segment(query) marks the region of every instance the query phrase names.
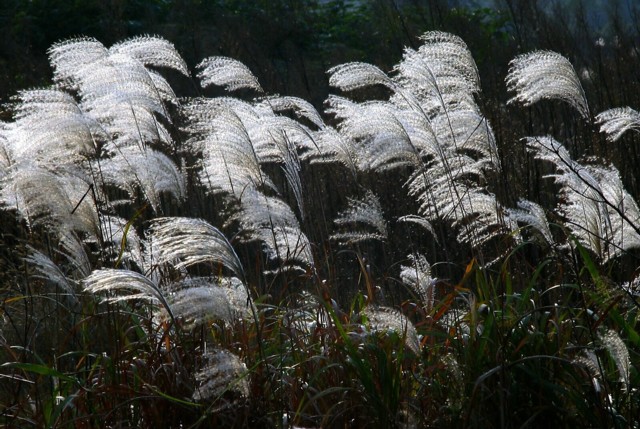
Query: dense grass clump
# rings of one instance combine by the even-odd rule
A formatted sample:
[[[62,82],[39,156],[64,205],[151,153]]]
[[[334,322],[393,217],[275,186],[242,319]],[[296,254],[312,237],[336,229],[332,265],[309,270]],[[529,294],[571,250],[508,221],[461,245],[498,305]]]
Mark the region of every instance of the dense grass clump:
[[[44,427],[518,427],[547,424],[557,427],[637,427],[640,413],[637,250],[640,246],[640,208],[614,165],[604,159],[583,158],[550,135],[528,136],[510,144],[523,146],[548,186],[540,199],[508,194],[513,176],[503,166],[504,153],[482,111],[480,78],[470,51],[459,37],[443,32],[427,32],[416,49],[408,49],[390,74],[366,63],[349,63],[329,69],[329,83],[341,93],[329,96],[323,113],[301,98],[267,94],[249,68],[232,58],[207,57],[193,75],[171,43],[155,36],[136,37],[107,48],[91,37],[67,40],[49,49],[54,86],[18,92],[10,107],[14,117],[0,128],[0,200],[3,206],[5,265],[2,281],[0,421],[7,426]],[[638,114],[631,107],[617,107],[592,117],[585,92],[570,62],[555,52],[533,52],[513,59],[506,84],[515,105],[564,101],[593,137],[617,141],[624,132],[637,132]],[[200,87],[199,97],[181,98],[172,90],[171,81]]]

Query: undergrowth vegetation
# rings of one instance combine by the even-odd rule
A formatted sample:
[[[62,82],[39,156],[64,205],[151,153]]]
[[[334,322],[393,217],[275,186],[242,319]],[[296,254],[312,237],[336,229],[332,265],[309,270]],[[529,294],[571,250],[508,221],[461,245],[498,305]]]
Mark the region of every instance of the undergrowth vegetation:
[[[54,86],[18,92],[11,104],[12,120],[0,125],[0,172],[4,243],[13,251],[4,263],[0,333],[1,424],[24,427],[522,427],[549,423],[555,427],[637,427],[640,414],[637,249],[640,245],[640,209],[614,165],[604,159],[582,156],[550,135],[520,136],[532,162],[554,191],[540,202],[507,193],[502,151],[478,103],[482,98],[478,70],[464,41],[449,33],[427,32],[417,49],[406,49],[402,59],[389,74],[369,63],[348,63],[328,70],[334,92],[321,113],[304,99],[267,93],[246,65],[227,57],[206,58],[191,72],[172,44],[158,37],[136,37],[107,48],[91,37],[66,40],[49,49]],[[622,134],[640,129],[640,113],[621,105],[594,115],[571,63],[555,52],[536,51],[514,58],[504,87],[512,93],[511,110],[539,103],[566,103],[595,140],[600,134],[615,144]],[[200,97],[179,98],[170,82],[199,86]]]

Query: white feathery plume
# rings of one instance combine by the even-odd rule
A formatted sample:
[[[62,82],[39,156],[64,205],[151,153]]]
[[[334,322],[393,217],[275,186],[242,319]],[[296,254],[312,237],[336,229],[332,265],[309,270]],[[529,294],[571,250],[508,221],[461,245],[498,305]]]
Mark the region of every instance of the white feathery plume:
[[[306,236],[299,227],[284,225],[275,225],[271,227],[258,227],[257,234],[262,242],[266,253],[271,260],[279,260],[281,263],[277,270],[296,270],[305,272],[309,269],[314,270],[314,260],[311,248],[311,244]]]
[[[278,145],[280,150],[283,161],[282,169],[288,184],[294,195],[297,204],[301,219],[305,219],[304,191],[300,175],[301,167],[299,158],[293,143],[288,139],[287,134],[282,133],[284,142]]]
[[[260,116],[246,115],[242,121],[252,146],[256,154],[260,164],[275,163],[280,165],[286,180],[294,195],[302,219],[305,215],[304,210],[303,186],[300,177],[300,161],[297,151],[297,147],[306,148],[313,144],[308,130],[290,118],[273,115],[273,111],[262,112],[260,108],[251,113],[256,113]]]
[[[173,64],[176,60],[166,42],[151,38],[142,38],[116,45],[113,50],[108,50],[94,39],[72,39],[53,46],[49,51],[50,62],[54,70],[54,80],[64,86],[78,92],[81,98],[81,108],[87,115],[100,122],[114,140],[122,144],[131,144],[135,142],[141,146],[158,140],[171,145],[170,136],[156,116],[168,122],[171,120],[164,106],[165,101],[176,102],[174,95],[165,79],[156,72],[146,68],[145,64],[165,65]],[[153,44],[159,45],[155,52],[144,52]],[[159,58],[167,55],[164,62]]]
[[[198,387],[194,390],[193,397],[195,401],[202,402],[206,401],[211,408],[216,412],[235,405],[224,397],[225,393],[230,393],[244,397],[249,397],[249,382],[247,378],[248,371],[245,365],[239,357],[228,351],[221,349],[217,349],[205,354],[205,365],[196,373],[195,378],[198,383]]]
[[[210,186],[211,192],[229,194],[239,205],[239,210],[229,221],[238,221],[247,241],[256,240],[262,242],[269,259],[293,265],[300,263],[304,266],[313,266],[313,259],[308,238],[301,232],[297,219],[287,204],[276,198],[265,195],[260,190],[275,189],[274,185],[261,169],[260,162],[273,162],[282,164],[285,176],[293,191],[302,215],[304,216],[303,192],[299,176],[300,165],[293,138],[298,142],[304,138],[309,138],[308,132],[299,124],[288,118],[276,116],[267,103],[255,106],[233,99],[224,98],[213,100],[198,100],[184,108],[191,121],[188,129],[194,136],[190,142],[191,146],[203,152],[204,168],[201,180]]]
[[[553,244],[555,241],[551,232],[550,228],[544,209],[538,204],[524,199],[520,199],[517,204],[519,208],[515,209],[508,209],[507,211],[509,216],[514,220],[532,227],[543,237],[547,244]]]
[[[203,183],[208,185],[211,193],[226,193],[239,199],[246,189],[260,186],[275,189],[275,186],[261,170],[259,161],[248,131],[240,115],[244,117],[247,122],[252,115],[257,121],[258,113],[245,103],[235,103],[228,99],[214,100],[197,99],[185,106],[184,111],[189,118],[189,124],[186,130],[192,134],[188,144],[197,152],[201,151],[203,155],[203,169],[200,176]]]
[[[270,107],[275,112],[291,111],[299,118],[308,120],[319,129],[321,129],[325,127],[323,119],[313,105],[305,100],[297,97],[287,96],[272,96],[264,99],[263,103]]]
[[[461,211],[455,215],[451,215],[450,210],[443,210],[445,206],[457,207],[471,187],[468,179],[482,178],[486,164],[484,159],[477,160],[464,155],[458,155],[454,157],[441,159],[434,159],[422,169],[415,171],[405,184],[408,189],[409,195],[415,196],[419,204],[419,212],[430,220],[434,220],[444,217],[455,219],[459,216],[465,216],[469,214],[463,208],[458,207]],[[474,189],[480,193],[484,190],[481,186],[475,185]]]
[[[76,38],[63,41],[55,44],[51,46],[48,51],[50,65],[53,69],[53,81],[75,90],[79,88],[80,83],[78,73],[87,66],[108,56],[108,51],[103,44],[93,38]]]
[[[477,188],[469,188],[465,189],[460,189],[461,197],[459,201],[448,201],[439,208],[440,212],[444,214],[444,218],[452,222],[452,225],[459,230],[457,240],[462,243],[469,243],[477,247],[502,234],[509,233],[509,225],[502,220],[501,211],[503,209],[493,194]]]
[[[617,256],[628,250],[640,248],[640,235],[637,228],[640,226],[640,208],[635,200],[624,187],[618,170],[614,166],[604,167],[591,166],[589,170],[599,183],[602,194],[601,198],[606,202],[606,207],[608,214],[608,224],[605,226],[609,228],[608,257],[612,257]]]
[[[345,136],[332,127],[325,128],[313,133],[314,148],[302,154],[301,157],[304,160],[309,159],[311,163],[338,163],[343,165],[355,173],[357,168],[356,164],[357,156],[355,152],[355,148]]]
[[[24,259],[26,262],[34,267],[37,273],[34,277],[49,281],[60,287],[63,291],[72,296],[75,296],[73,281],[65,275],[58,265],[55,264],[49,257],[33,248],[31,246],[27,246],[29,252],[28,256]]]
[[[219,263],[231,271],[242,280],[244,280],[244,271],[241,263],[234,249],[222,232],[205,221],[200,219],[172,217],[168,218],[155,218],[151,224],[151,235],[149,241],[156,250],[159,263],[169,263],[179,269],[185,268],[195,264],[208,263]]]
[[[388,102],[355,103],[340,97],[329,97],[330,112],[340,121],[339,131],[357,156],[356,163],[360,169],[381,171],[398,166],[411,166],[415,169],[406,184],[411,195],[416,197],[420,205],[419,212],[427,222],[443,218],[459,229],[458,239],[477,246],[510,230],[514,226],[493,194],[484,188],[485,171],[500,171],[500,166],[494,134],[485,118],[481,114],[473,96],[481,90],[478,70],[466,45],[459,37],[441,32],[428,32],[423,37],[424,44],[417,50],[407,49],[401,62],[395,67],[396,75],[391,82],[384,83],[394,92]],[[386,82],[384,75],[359,64],[355,70],[378,77],[380,83]],[[358,88],[358,84],[348,81],[344,67],[344,86]],[[322,140],[316,139],[321,147]]]
[[[281,317],[282,323],[296,340],[316,342],[315,334],[318,328],[326,327],[329,323],[330,317],[323,303],[319,302],[318,297],[306,291],[302,291],[299,295],[300,300],[298,305],[290,307]]]
[[[103,298],[102,302],[117,302],[131,300],[141,300],[150,302],[154,304],[160,304],[174,318],[162,291],[158,285],[150,279],[142,274],[130,270],[112,269],[94,270],[88,277],[83,280],[83,291],[93,294],[103,294],[110,293],[107,297]]]
[[[466,45],[459,37],[444,32],[427,32],[421,39],[425,42],[418,50],[406,49],[402,60],[395,68],[397,75],[394,79],[401,89],[397,89],[393,102],[415,104],[407,95],[411,94],[420,104],[420,109],[427,113],[462,108],[474,110],[478,108],[472,95],[480,91],[479,75],[474,61]]]
[[[73,268],[77,274],[75,274],[74,278],[85,278],[92,272],[92,264],[86,251],[83,243],[76,233],[70,230],[59,230],[58,233],[60,248],[61,246],[60,254],[64,256],[67,260],[69,265],[68,266]]]
[[[614,142],[618,140],[626,131],[633,130],[640,133],[640,112],[637,111],[629,107],[621,107],[607,110],[601,113],[596,116],[596,123],[600,125],[600,131],[606,134],[609,141]]]
[[[619,380],[623,383],[625,391],[629,392],[630,375],[631,363],[629,351],[626,345],[617,332],[609,328],[607,331],[599,335],[599,338],[601,342],[613,359],[619,374]]]
[[[297,262],[303,267],[313,267],[313,257],[310,244],[307,237],[301,230],[295,215],[287,204],[278,198],[267,196],[254,189],[247,189],[240,201],[240,211],[232,216],[230,221],[239,220],[243,232],[246,236],[247,241],[257,240],[263,243],[265,252],[271,260],[277,260],[294,268]]]
[[[138,60],[146,66],[169,68],[177,71],[188,77],[189,75],[188,67],[185,62],[175,48],[173,44],[159,37],[145,35],[147,36],[139,36],[128,39],[114,45],[109,48],[110,53],[124,53]]]
[[[30,246],[27,246],[29,252],[25,261],[33,266],[38,273],[35,277],[50,281],[62,288],[67,293],[75,297],[78,280],[86,277],[91,273],[92,267],[87,254],[82,243],[76,234],[70,230],[58,230],[60,249],[54,249],[54,253],[60,255],[66,259],[66,263],[62,263],[56,264],[50,257]]]
[[[224,290],[220,287],[213,286],[205,284],[201,286],[192,285],[188,288],[175,291],[170,294],[167,299],[176,317],[184,320],[181,327],[187,330],[191,330],[209,321],[219,320],[230,324],[233,320],[233,316]]]
[[[458,153],[474,154],[473,160],[484,160],[488,169],[499,171],[500,166],[497,148],[493,132],[487,120],[476,111],[463,109],[459,109],[436,115],[432,120],[431,126],[441,148],[440,157],[457,157]],[[447,163],[448,160],[441,160]]]
[[[396,109],[390,103],[378,102],[358,104],[343,98],[334,96],[329,98],[328,103],[331,108],[329,112],[335,114],[341,121],[339,126],[340,132],[353,142],[358,158],[358,169],[365,171],[370,170],[383,171],[408,165],[413,165],[419,162],[417,150],[413,145],[410,137],[399,120],[396,116]]]
[[[180,101],[168,81],[159,73],[151,69],[147,69],[149,76],[155,87],[156,92],[159,97],[164,101],[172,104],[176,106],[180,106]],[[165,113],[164,116],[167,121],[171,123],[171,117]]]
[[[195,277],[185,279],[171,286],[171,290],[166,294],[168,302],[175,316],[184,320],[184,328],[191,329],[208,322],[218,320],[232,325],[239,320],[251,320],[253,314],[246,288],[238,278],[225,278],[215,281],[210,278]]]
[[[431,270],[431,266],[423,255],[419,254],[408,256],[411,261],[411,266],[401,266],[400,277],[404,285],[408,286],[421,300],[424,311],[428,313],[432,310],[435,298],[435,285],[436,279],[432,277]]]
[[[438,242],[438,238],[434,228],[427,218],[417,215],[406,215],[397,219],[398,222],[404,222],[413,223],[420,226],[432,235],[436,242]]]
[[[131,227],[126,220],[116,216],[102,215],[101,218],[102,243],[104,248],[111,251],[113,259],[117,261],[126,260],[134,262],[138,267],[142,268],[145,264],[140,239],[134,228]]]
[[[510,62],[510,68],[506,80],[507,88],[517,94],[508,102],[519,102],[526,106],[531,105],[543,99],[556,99],[566,102],[578,111],[587,120],[590,116],[589,108],[583,88],[573,66],[565,57],[555,52],[547,51],[535,51],[530,53],[519,55]]]
[[[178,201],[183,200],[186,192],[183,175],[173,161],[162,153],[149,148],[141,150],[135,146],[120,148],[113,157],[100,160],[100,172],[105,183],[113,185],[126,191],[133,198],[137,186],[156,212],[160,211],[160,194],[166,192],[170,194]]]
[[[157,97],[159,92],[164,93],[169,86],[164,78],[155,72],[143,66],[170,68],[188,76],[188,70],[185,63],[171,44],[161,38],[148,36],[140,36],[120,42],[108,49],[95,39],[91,38],[80,38],[70,39],[53,45],[48,51],[50,63],[54,71],[54,81],[71,89],[82,92],[99,90],[99,86],[105,87],[121,85],[127,82],[137,85],[146,81],[149,77],[153,82],[157,82],[161,90],[151,88],[150,94],[156,92],[152,97]],[[144,79],[131,73],[136,71],[131,68],[142,67],[151,75]],[[109,70],[104,67],[114,66]],[[173,95],[173,90],[168,92]],[[92,75],[96,76],[93,80]]]
[[[90,187],[90,183],[80,171],[70,169],[56,173],[28,162],[14,165],[9,175],[4,178],[4,182],[0,192],[0,202],[6,209],[15,209],[22,218],[31,226],[43,224],[55,231],[69,229],[88,233],[94,237],[99,237],[99,221],[97,209],[90,196],[85,194]]]
[[[564,146],[550,137],[526,138],[527,147],[534,153],[536,158],[550,162],[556,167],[558,173],[551,175],[560,186],[563,198],[559,207],[559,213],[565,217],[568,229],[584,246],[592,251],[605,262],[613,257],[617,256],[630,249],[640,247],[640,235],[636,229],[640,223],[640,207],[624,188],[617,170],[612,166],[607,167],[583,166],[573,160]]]
[[[99,121],[115,140],[123,145],[135,144],[144,145],[158,141],[168,145],[172,144],[171,137],[156,116],[171,120],[165,108],[162,93],[158,91],[154,80],[158,75],[154,73],[154,78],[140,62],[123,54],[113,54],[86,67],[78,72],[80,85],[81,107],[89,115]]]
[[[353,62],[340,65],[331,68],[326,72],[330,75],[329,80],[329,85],[340,89],[344,91],[349,91],[375,85],[382,85],[390,87],[394,86],[393,82],[384,72],[374,65],[358,62]]]
[[[468,161],[463,160],[457,165],[442,166],[438,165],[431,166],[425,175],[417,171],[406,183],[409,189],[409,194],[415,196],[420,204],[419,211],[427,220],[443,219],[449,221],[453,227],[458,229],[458,241],[478,246],[501,234],[510,232],[511,225],[504,223],[501,204],[497,201],[495,195],[481,187],[464,182],[464,178],[469,174],[476,175],[481,172],[481,163],[479,167],[470,166]],[[451,172],[447,172],[446,168],[451,168]],[[430,176],[435,176],[434,181]]]
[[[401,123],[405,133],[409,136],[412,145],[419,153],[420,157],[425,157],[432,158],[440,155],[441,150],[440,146],[441,142],[438,141],[432,125],[431,120],[422,113],[416,110],[403,108],[395,105],[394,114],[397,120]]]
[[[8,125],[0,120],[0,182],[10,171],[10,167],[12,163],[12,158],[10,154],[10,142],[9,144],[6,134]]]
[[[13,162],[18,162],[23,159],[55,165],[74,162],[95,154],[97,141],[104,141],[106,136],[101,126],[93,119],[84,114],[72,96],[62,91],[55,89],[38,89],[20,92],[14,99],[15,103],[15,121],[7,125],[3,131],[7,141],[7,149]]]
[[[367,306],[362,313],[372,334],[385,333],[391,332],[395,333],[404,339],[407,348],[417,355],[420,355],[421,347],[416,328],[411,321],[400,312],[392,308],[384,307],[372,308]]]
[[[218,56],[206,58],[195,67],[199,70],[197,76],[200,80],[201,86],[206,87],[212,85],[223,86],[226,90],[231,91],[247,88],[252,89],[258,92],[264,92],[257,79],[246,65],[237,60],[226,57]]]
[[[349,231],[335,233],[330,237],[335,240],[344,241],[355,243],[370,239],[374,239],[382,241],[386,240],[388,233],[387,226],[378,197],[368,189],[364,196],[358,199],[354,198],[348,198],[348,207],[344,211],[340,212],[334,222],[337,226],[352,226],[357,225],[367,227],[371,231],[353,229]]]
[[[313,143],[309,130],[305,128],[299,123],[289,118],[280,116],[276,116],[269,112],[258,117],[243,119],[243,123],[245,126],[251,142],[261,164],[270,163],[286,164],[291,148],[297,156],[297,148],[308,149]]]
[[[438,76],[441,78],[448,76],[462,76],[474,92],[480,91],[480,79],[476,64],[466,44],[460,37],[450,33],[435,31],[429,31],[419,38],[424,42],[418,50],[425,59],[430,60],[437,63]]]

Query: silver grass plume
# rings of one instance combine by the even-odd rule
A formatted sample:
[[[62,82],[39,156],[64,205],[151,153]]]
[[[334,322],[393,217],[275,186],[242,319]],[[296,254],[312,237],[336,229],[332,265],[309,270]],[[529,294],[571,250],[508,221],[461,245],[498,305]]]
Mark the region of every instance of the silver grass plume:
[[[244,103],[226,99],[209,100],[205,99],[196,99],[183,108],[189,119],[189,124],[186,129],[192,136],[188,142],[194,152],[202,152],[203,158],[200,176],[202,183],[207,184],[211,193],[223,193],[231,195],[239,199],[247,188],[262,187],[276,189],[274,185],[261,169],[259,160],[248,130],[244,122],[249,120],[250,115],[254,115],[254,120],[258,121],[258,115],[252,108]]]
[[[106,140],[107,136],[99,123],[85,114],[72,96],[63,91],[51,88],[22,91],[14,98],[14,115],[15,121],[6,125],[2,132],[6,139],[6,148],[12,162],[19,162],[23,160],[36,161],[41,164],[51,164],[70,163],[82,160],[95,154],[97,144]]]
[[[112,55],[123,55],[134,59],[144,66],[173,69],[188,77],[189,72],[185,62],[171,43],[157,36],[138,36],[119,42],[108,49],[96,39],[86,37],[69,39],[52,45],[48,52],[50,64],[54,70],[54,81],[58,82],[73,89],[78,89],[78,80],[86,67],[94,65],[98,62]]]
[[[222,321],[227,324],[232,325],[240,320],[251,321],[255,310],[243,283],[235,277],[217,279],[197,277],[193,278],[189,277],[167,287],[166,298],[174,316],[185,322],[181,326],[186,329],[192,329],[211,321]]]
[[[510,68],[506,80],[507,88],[517,94],[508,102],[519,102],[526,106],[531,105],[543,99],[556,99],[566,102],[578,111],[587,120],[590,116],[589,108],[583,88],[573,66],[565,57],[555,52],[547,51],[536,51],[530,53],[519,55],[510,62]]]
[[[195,401],[202,402],[207,402],[209,407],[215,411],[219,411],[233,406],[235,404],[225,397],[225,394],[230,393],[244,398],[249,396],[249,390],[248,371],[245,365],[240,358],[227,350],[220,349],[216,349],[205,354],[203,367],[196,373],[195,377],[198,384],[192,396]]]
[[[605,202],[608,212],[610,233],[613,243],[609,243],[609,255],[616,256],[627,250],[640,248],[640,233],[638,229],[640,225],[640,208],[635,200],[624,187],[619,172],[614,166],[604,167],[598,167],[594,166],[590,168],[592,174],[600,184],[602,192],[602,198]]]
[[[229,91],[247,88],[252,89],[258,92],[263,92],[263,91],[258,81],[249,68],[239,61],[225,57],[218,56],[207,58],[196,66],[199,71],[197,75],[200,80],[202,86],[205,87],[212,85],[222,86]]]
[[[335,240],[344,241],[351,243],[356,243],[367,240],[372,239],[383,241],[386,240],[388,233],[387,226],[378,197],[368,189],[364,196],[358,199],[352,198],[348,198],[348,206],[344,211],[340,212],[334,222],[336,225],[345,227],[349,226],[352,230],[344,232],[337,232],[330,237]],[[356,225],[368,228],[365,230],[357,230],[353,229]]]
[[[480,90],[480,79],[476,64],[465,42],[458,36],[449,33],[437,31],[430,31],[419,37],[424,43],[420,46],[419,51],[426,59],[437,59],[439,71],[438,75],[447,76],[462,76],[474,91]]]
[[[500,234],[510,232],[510,226],[504,221],[504,210],[493,194],[484,189],[465,182],[464,178],[473,175],[482,175],[483,162],[478,163],[471,158],[460,156],[452,159],[450,163],[445,165],[437,163],[430,165],[426,172],[420,171],[415,172],[408,180],[406,184],[410,195],[415,196],[419,204],[419,212],[428,221],[443,219],[447,221],[458,230],[457,241],[479,246]]]
[[[598,362],[598,358],[594,351],[590,349],[584,349],[581,354],[577,356],[574,360],[577,363],[585,367],[588,371],[591,376],[598,379],[600,378],[601,371],[600,368],[600,363]]]
[[[286,164],[289,158],[290,146],[296,149],[294,153],[300,148],[308,150],[313,145],[310,130],[298,122],[290,118],[276,114],[271,109],[268,103],[261,103],[251,104],[235,101],[230,103],[228,99],[220,105],[237,116],[245,131],[260,164],[271,163]]]
[[[288,205],[279,199],[265,194],[269,190],[276,191],[276,187],[261,169],[261,163],[275,163],[281,165],[286,179],[292,189],[302,216],[304,216],[304,206],[302,185],[299,176],[300,164],[296,149],[302,140],[309,138],[308,131],[291,119],[275,115],[267,102],[255,105],[229,98],[221,98],[213,100],[200,99],[186,107],[185,111],[190,118],[188,129],[194,136],[189,143],[196,151],[201,150],[204,156],[204,167],[201,177],[202,182],[209,185],[212,193],[223,193],[231,197],[231,204],[237,204],[238,209],[228,222],[238,221],[245,239],[249,241],[257,240],[262,243],[269,259],[295,265],[299,263],[304,267],[313,267],[313,259],[308,239],[301,231],[298,221]]]
[[[376,85],[382,85],[392,87],[394,86],[393,82],[384,72],[374,65],[358,62],[353,62],[340,65],[331,68],[326,72],[330,75],[329,80],[329,85],[340,89],[344,91],[349,91],[365,87]]]
[[[9,143],[5,134],[8,125],[0,120],[0,180],[2,180],[9,172],[10,167],[12,163],[11,156],[9,152]]]
[[[310,243],[305,235],[301,230],[298,221],[290,207],[280,199],[268,196],[255,189],[247,189],[240,201],[240,210],[231,217],[230,221],[238,220],[246,241],[257,241],[261,242],[268,257],[272,260],[278,260],[295,268],[298,263],[304,269],[313,267],[313,257]]]
[[[483,169],[490,171],[500,171],[500,166],[497,148],[493,131],[487,120],[475,110],[458,109],[434,116],[431,122],[432,129],[440,146],[440,151],[438,155],[442,158],[454,158],[462,154],[472,154],[474,162],[482,162]],[[439,159],[444,163],[451,162],[446,159]]]
[[[621,107],[607,110],[601,113],[596,116],[596,123],[600,125],[600,131],[606,134],[609,141],[614,142],[618,140],[624,133],[630,130],[640,132],[640,112],[637,111],[629,107]]]
[[[167,95],[158,91],[155,80],[160,78],[157,73],[151,73],[138,61],[123,54],[114,54],[79,71],[78,76],[82,109],[102,124],[119,146],[136,144],[142,146],[156,142],[160,142],[168,146],[173,144],[170,135],[158,117],[170,122],[170,117],[166,109],[162,96]]]
[[[289,186],[294,195],[297,204],[301,219],[305,219],[305,210],[303,185],[300,176],[301,167],[299,158],[293,143],[283,131],[282,136],[282,141],[278,146],[280,150],[283,163],[282,170]],[[274,133],[279,133],[275,130]]]
[[[244,282],[244,271],[238,256],[230,243],[222,232],[205,221],[200,219],[171,217],[169,218],[157,218],[152,221],[150,239],[151,245],[155,247],[159,263],[168,263],[179,269],[188,267],[195,264],[208,263],[219,263],[231,271]]]
[[[391,104],[383,102],[357,104],[343,98],[334,96],[329,98],[328,103],[332,108],[328,111],[335,114],[337,119],[341,119],[339,130],[353,141],[357,157],[358,169],[362,171],[383,171],[405,166],[414,166],[420,163],[418,150],[412,143],[411,138],[396,115],[397,110]]]
[[[33,277],[42,279],[51,282],[62,289],[66,293],[75,298],[75,282],[66,275],[57,264],[52,261],[48,256],[30,246],[27,246],[28,252],[28,256],[24,260],[36,270],[36,274]]]
[[[485,189],[485,172],[501,170],[494,134],[486,120],[481,114],[473,96],[481,90],[477,68],[465,43],[456,36],[439,32],[428,32],[423,37],[424,44],[417,50],[407,49],[402,61],[395,67],[396,76],[388,79],[378,70],[359,65],[354,69],[365,76],[363,86],[369,81],[385,84],[393,93],[388,102],[378,101],[358,104],[339,97],[329,97],[330,110],[340,122],[339,131],[351,146],[359,169],[380,171],[401,166],[410,166],[415,169],[406,184],[410,195],[415,196],[420,204],[419,213],[427,222],[442,219],[452,222],[453,226],[459,228],[458,240],[478,246],[503,233],[509,233],[514,226],[493,193]],[[346,88],[355,87],[345,76],[349,68],[345,67],[344,75],[338,74]]]
[[[300,292],[300,303],[286,312],[282,317],[282,323],[296,340],[309,341],[316,341],[315,336],[317,329],[328,326],[330,317],[325,308],[324,304],[319,301],[318,297],[306,291]]]
[[[85,37],[62,41],[51,46],[48,52],[50,64],[54,72],[54,81],[72,89],[76,90],[79,88],[77,74],[78,70],[104,58],[108,55],[108,51],[106,47],[96,39]]]
[[[408,287],[420,298],[422,306],[425,312],[428,313],[432,310],[435,298],[435,284],[436,280],[431,273],[431,266],[423,255],[418,254],[416,255],[410,255],[411,266],[401,266],[400,277],[404,285]]]
[[[65,257],[68,263],[67,267],[72,268],[74,272],[74,278],[81,279],[86,277],[92,272],[92,264],[86,251],[84,243],[76,233],[70,230],[60,230],[58,234],[59,245],[61,249],[59,251],[61,255]]]
[[[303,186],[300,177],[301,166],[297,148],[307,148],[313,144],[309,131],[292,119],[280,116],[274,116],[272,111],[265,112],[255,109],[256,116],[247,117],[243,122],[252,146],[261,165],[268,163],[274,163],[279,165],[295,198],[301,217],[305,217],[304,209]]]
[[[141,240],[135,230],[126,220],[116,216],[106,215],[102,215],[101,220],[102,241],[101,242],[105,251],[109,252],[112,259],[118,262],[132,262],[142,269],[145,265],[145,260],[143,254]]]
[[[555,242],[544,210],[539,204],[526,200],[522,199],[517,202],[518,209],[507,209],[508,214],[513,220],[529,226],[539,233],[547,244],[551,245]]]
[[[315,144],[313,149],[301,155],[301,159],[305,160],[309,159],[311,163],[337,163],[342,165],[349,169],[354,175],[357,170],[357,158],[356,149],[344,135],[330,126],[313,133],[313,140]]]
[[[320,129],[325,127],[324,121],[318,112],[312,104],[305,100],[297,97],[287,96],[272,96],[264,99],[263,103],[267,105],[275,112],[292,111],[298,118],[307,120]]]
[[[137,187],[156,213],[161,210],[161,193],[169,193],[178,201],[184,200],[186,192],[183,174],[172,160],[161,152],[148,148],[142,150],[135,145],[118,149],[114,156],[105,159],[101,159],[96,167],[101,173],[104,184],[112,185],[127,192],[133,201]]]
[[[40,224],[44,225],[54,231],[71,230],[85,232],[96,238],[100,236],[100,222],[97,209],[91,197],[85,194],[90,187],[90,182],[79,169],[71,167],[65,169],[61,168],[56,172],[25,161],[19,164],[14,164],[9,175],[4,178],[0,194],[0,203],[7,209],[15,209],[20,216],[25,219],[30,227]]]
[[[458,190],[460,196],[459,200],[444,200],[444,204],[438,204],[440,213],[443,213],[443,218],[451,222],[451,226],[458,229],[457,240],[462,243],[468,243],[477,247],[487,242],[498,235],[510,232],[510,225],[503,220],[504,215],[502,207],[493,194],[477,188],[460,186]]]
[[[605,348],[607,350],[614,361],[619,374],[619,380],[623,383],[625,391],[629,392],[630,375],[631,363],[629,351],[627,347],[617,332],[609,328],[607,331],[599,335],[600,341]]]
[[[396,221],[400,222],[404,222],[411,223],[418,225],[431,234],[435,241],[438,242],[438,238],[434,228],[429,220],[422,216],[416,215],[406,215],[401,217]]]
[[[629,281],[622,284],[621,287],[626,293],[634,297],[640,297],[640,276],[636,276],[636,277]]]
[[[602,389],[601,385],[602,379],[602,375],[601,364],[599,361],[598,357],[594,351],[590,349],[584,349],[581,354],[575,357],[573,361],[577,364],[585,368],[591,378],[591,383],[596,393],[600,393]]]
[[[472,95],[480,91],[479,75],[474,61],[465,43],[457,36],[442,32],[427,32],[420,38],[425,42],[418,50],[406,49],[402,61],[394,68],[398,76],[394,79],[401,89],[396,89],[396,96],[393,100],[414,105],[413,98],[419,102],[421,110],[428,113],[461,108],[474,110],[478,108]]]
[[[163,77],[144,65],[176,68],[183,73],[183,67],[176,62],[176,50],[167,49],[168,43],[155,38],[146,37],[126,41],[107,49],[94,39],[73,39],[53,45],[49,51],[50,62],[54,72],[54,80],[64,88],[69,88],[79,93],[81,101],[81,108],[86,114],[99,122],[110,134],[113,140],[121,145],[133,144],[144,145],[158,140],[171,146],[171,138],[158,117],[168,122],[172,121],[163,103],[178,102],[169,85]],[[147,49],[155,49],[155,52],[146,52]],[[165,61],[161,60],[161,56],[166,56]]]
[[[637,228],[640,223],[640,207],[624,188],[618,172],[613,166],[606,167],[584,166],[572,160],[565,147],[550,137],[526,138],[527,147],[534,153],[536,158],[552,163],[559,170],[557,174],[551,175],[560,186],[563,199],[559,207],[559,213],[565,217],[567,226],[571,233],[579,240],[581,244],[592,251],[605,262],[630,249],[640,247],[640,233]]]
[[[101,301],[115,303],[123,301],[134,300],[141,300],[160,305],[169,313],[172,319],[175,319],[171,310],[160,287],[153,281],[144,275],[134,271],[118,269],[102,269],[98,270],[94,270],[88,277],[83,280],[83,291],[93,294],[109,294]]]
[[[76,290],[80,280],[85,278],[91,273],[92,267],[83,243],[73,231],[69,230],[62,230],[57,231],[59,248],[53,250],[53,253],[67,260],[63,263],[55,263],[50,257],[30,246],[27,246],[28,254],[24,261],[33,266],[37,273],[35,277],[52,282],[60,287],[71,296],[75,298]]]
[[[407,348],[419,356],[421,348],[419,338],[415,327],[412,322],[399,311],[392,308],[384,307],[380,307],[374,308],[368,307],[361,313],[366,319],[366,324],[372,334],[384,334],[390,332],[395,333],[404,339]]]
[[[118,43],[112,46],[109,50],[112,53],[123,53],[135,58],[146,66],[162,68],[167,68],[175,70],[186,76],[189,76],[189,71],[187,65],[175,48],[173,44],[160,37],[146,35],[131,38]]]

